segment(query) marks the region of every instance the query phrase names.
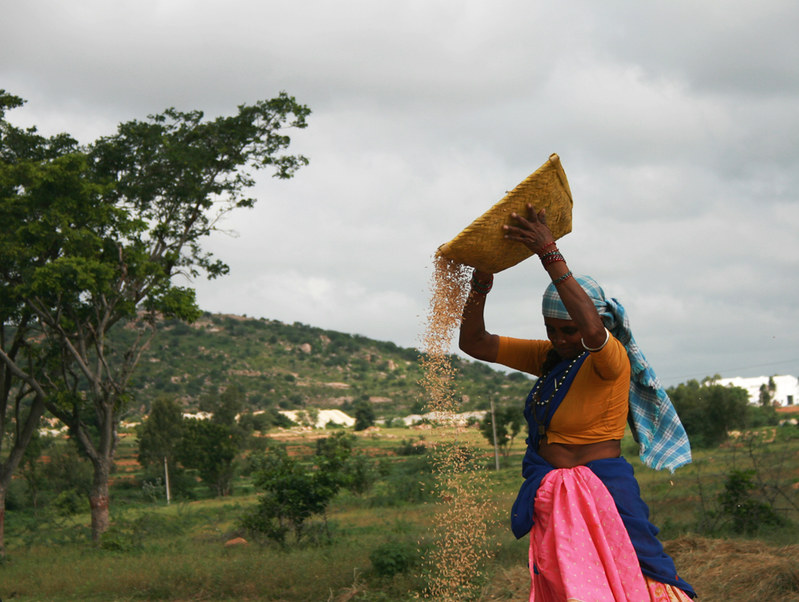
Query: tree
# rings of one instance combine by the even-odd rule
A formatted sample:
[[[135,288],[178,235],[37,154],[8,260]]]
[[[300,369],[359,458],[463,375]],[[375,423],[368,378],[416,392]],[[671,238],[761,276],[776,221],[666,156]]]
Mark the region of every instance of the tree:
[[[695,447],[712,447],[723,443],[727,438],[730,430],[746,426],[748,403],[748,392],[740,387],[729,387],[711,383],[701,384],[694,379],[674,387],[669,388],[667,392],[672,401],[691,442]]]
[[[300,541],[304,535],[307,520],[317,514],[325,515],[327,507],[347,479],[345,469],[352,452],[353,437],[341,432],[329,438],[318,440],[315,457],[316,465],[307,469],[297,460],[289,456],[283,446],[271,445],[264,454],[255,459],[254,483],[263,491],[257,507],[242,518],[243,527],[261,534],[284,545],[288,530],[293,530],[296,541]]]
[[[58,257],[59,250],[41,242],[39,235],[44,227],[37,223],[38,208],[43,197],[52,197],[52,190],[58,189],[66,198],[80,186],[81,160],[75,153],[78,142],[64,134],[48,138],[38,135],[35,128],[23,129],[14,127],[5,118],[6,111],[23,106],[23,100],[0,89],[0,225],[0,318],[2,322],[0,329],[0,557],[4,556],[4,515],[6,494],[12,478],[19,465],[41,422],[47,393],[42,383],[32,376],[52,363],[57,354],[52,345],[42,344],[32,348],[31,341],[41,340],[43,333],[34,310],[28,306],[16,284],[30,265],[41,265]]]
[[[196,470],[202,480],[216,496],[228,496],[232,490],[232,483],[235,472],[235,461],[239,452],[239,446],[234,433],[227,427],[207,420],[189,419],[184,422],[183,435],[176,449],[176,459],[184,468]]]
[[[183,435],[184,425],[181,405],[174,398],[164,396],[154,399],[147,417],[138,428],[138,460],[147,473],[163,472],[165,463],[171,476],[176,475],[176,451]]]
[[[353,410],[355,419],[354,430],[361,431],[373,426],[375,421],[375,413],[372,405],[367,399],[361,399],[353,403]]]
[[[234,427],[237,423],[237,416],[244,409],[245,396],[243,391],[236,385],[228,385],[222,393],[218,396],[218,401],[212,411],[212,421],[230,427]]]
[[[14,225],[0,232],[0,248],[13,258],[3,270],[3,321],[23,337],[23,355],[3,350],[0,356],[34,414],[44,406],[70,428],[70,435],[90,459],[95,473],[90,498],[93,537],[96,541],[109,525],[108,479],[117,443],[117,427],[130,402],[129,379],[154,333],[155,322],[163,317],[190,321],[200,316],[193,289],[176,284],[176,276],[196,277],[203,271],[210,279],[226,274],[228,267],[202,250],[201,242],[231,210],[253,206],[256,200],[243,194],[254,182],[252,170],[273,167],[275,177],[290,178],[308,159],[283,153],[291,141],[284,131],[288,127],[304,128],[309,110],[284,93],[272,99],[239,106],[236,114],[207,121],[200,111],[181,112],[171,108],[144,121],[121,123],[116,133],[81,148],[67,136],[44,140],[29,133],[25,144],[4,140],[3,153],[12,157],[11,168],[4,169],[2,223]],[[133,336],[108,340],[112,329],[124,328]],[[23,150],[31,159],[17,160]],[[15,103],[3,95],[6,108]]]
[[[759,400],[760,406],[764,408],[769,407],[773,404],[774,399],[774,395],[776,391],[776,385],[773,377],[769,377],[768,383],[760,386],[759,391]]]
[[[43,452],[52,448],[55,441],[54,437],[41,435],[38,430],[27,446],[24,456],[18,468],[18,474],[26,483],[29,504],[35,509],[40,506],[40,495],[50,484],[46,474],[48,466],[42,460]]]
[[[494,412],[496,423],[496,442],[497,446],[502,452],[503,456],[507,457],[511,445],[516,435],[521,431],[522,426],[523,414],[516,408],[508,407],[506,408],[497,408]],[[480,431],[492,446],[494,443],[494,428],[490,411],[480,424]]]

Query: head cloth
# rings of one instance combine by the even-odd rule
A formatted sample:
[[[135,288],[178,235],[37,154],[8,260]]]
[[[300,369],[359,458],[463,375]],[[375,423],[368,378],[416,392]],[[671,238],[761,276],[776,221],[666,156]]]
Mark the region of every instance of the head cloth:
[[[673,472],[677,468],[691,461],[690,443],[671,401],[633,337],[625,309],[616,299],[606,297],[602,287],[589,276],[575,276],[576,280],[592,300],[605,326],[615,338],[619,340],[625,348],[631,365],[631,378],[629,400],[633,431],[640,446],[640,457],[645,464],[656,469],[667,468]],[[562,302],[554,284],[550,283],[544,294],[542,308],[544,317],[570,320],[571,317]]]

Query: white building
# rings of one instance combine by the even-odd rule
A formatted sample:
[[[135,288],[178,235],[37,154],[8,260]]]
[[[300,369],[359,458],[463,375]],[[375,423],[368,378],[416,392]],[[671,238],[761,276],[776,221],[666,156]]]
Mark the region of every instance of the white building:
[[[470,419],[481,421],[486,417],[487,411],[471,411],[473,412],[455,413],[455,414],[439,412],[430,412],[422,415],[418,414],[409,415],[401,419],[407,427],[427,420],[434,422],[451,422],[456,425],[464,426],[468,423]]]
[[[791,406],[799,403],[799,378],[789,375],[777,375],[773,376],[765,376],[746,378],[741,377],[727,378],[722,378],[714,382],[724,386],[736,386],[745,389],[749,395],[749,403],[759,405],[760,401],[760,392],[762,386],[769,387],[769,380],[773,381],[775,389],[772,397],[775,403],[779,406]]]
[[[280,410],[279,413],[287,417],[298,424],[307,424],[312,418],[313,414],[316,414],[316,420],[314,425],[308,425],[317,428],[324,428],[330,422],[347,427],[352,427],[356,422],[354,418],[337,409],[332,409],[328,410],[319,410],[316,412],[308,412],[304,410],[295,411],[291,410]]]

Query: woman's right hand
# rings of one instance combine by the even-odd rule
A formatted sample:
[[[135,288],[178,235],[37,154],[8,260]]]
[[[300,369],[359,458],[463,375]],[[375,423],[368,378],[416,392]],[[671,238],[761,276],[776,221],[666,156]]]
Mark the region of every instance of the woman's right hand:
[[[511,213],[511,217],[515,220],[517,226],[507,225],[503,226],[506,239],[517,241],[528,247],[532,252],[540,255],[543,250],[554,244],[555,239],[547,224],[545,209],[537,213],[532,205],[528,203],[526,207],[527,211],[527,216],[526,218],[516,213]]]

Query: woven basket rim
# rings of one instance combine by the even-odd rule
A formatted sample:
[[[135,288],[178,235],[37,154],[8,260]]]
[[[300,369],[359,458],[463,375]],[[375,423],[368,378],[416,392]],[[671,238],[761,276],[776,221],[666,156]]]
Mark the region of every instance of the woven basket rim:
[[[511,212],[524,213],[527,203],[532,203],[536,210],[546,209],[549,227],[557,239],[570,232],[572,227],[571,216],[573,201],[571,190],[559,157],[556,153],[552,153],[544,164],[521,182],[451,240],[438,248],[436,254],[457,262],[495,273],[518,263],[534,253],[520,243],[503,239],[502,224],[512,224]]]

